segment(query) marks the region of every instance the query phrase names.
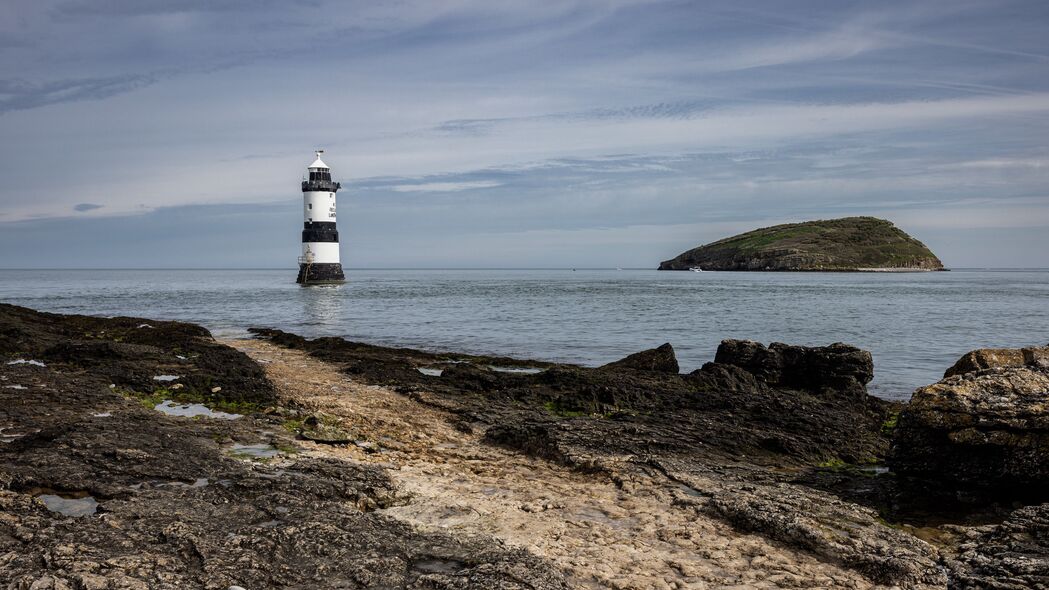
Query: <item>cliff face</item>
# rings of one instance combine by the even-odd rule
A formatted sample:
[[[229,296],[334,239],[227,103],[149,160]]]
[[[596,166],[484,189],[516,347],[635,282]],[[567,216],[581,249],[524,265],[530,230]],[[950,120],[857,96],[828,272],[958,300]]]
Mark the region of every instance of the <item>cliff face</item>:
[[[844,271],[867,270],[943,270],[943,264],[923,243],[911,237],[888,221],[870,217],[852,217],[832,220],[820,220],[762,228],[692,249],[660,264],[659,270],[686,270],[697,267],[707,270],[757,271]]]

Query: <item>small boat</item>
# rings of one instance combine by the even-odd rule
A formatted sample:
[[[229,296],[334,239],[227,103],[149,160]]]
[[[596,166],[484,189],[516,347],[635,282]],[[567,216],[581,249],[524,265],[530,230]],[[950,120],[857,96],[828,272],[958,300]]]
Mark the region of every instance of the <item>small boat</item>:
[[[694,272],[703,272],[703,270],[699,267],[691,267],[687,270]]]

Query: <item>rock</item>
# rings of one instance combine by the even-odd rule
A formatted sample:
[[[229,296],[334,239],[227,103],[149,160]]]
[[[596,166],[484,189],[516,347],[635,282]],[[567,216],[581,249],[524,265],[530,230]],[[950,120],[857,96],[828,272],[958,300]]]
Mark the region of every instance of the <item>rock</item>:
[[[857,395],[826,395],[823,389],[807,392],[794,386],[770,384],[734,364],[709,363],[691,374],[635,369],[591,368],[521,359],[511,361],[460,354],[437,354],[411,349],[382,347],[332,338],[302,340],[273,329],[265,331],[274,342],[288,341],[317,359],[336,364],[355,380],[396,389],[427,405],[438,405],[475,431],[484,432],[491,425],[484,440],[550,459],[580,465],[588,461],[575,458],[600,454],[635,455],[654,453],[680,453],[697,458],[797,465],[829,461],[867,461],[883,457],[889,446],[881,427],[895,405],[862,393],[871,374],[869,354],[849,346],[825,347],[807,355],[804,347],[753,345],[766,354],[773,348],[776,362],[806,360],[795,372],[814,369],[822,385],[852,387]],[[546,368],[537,374],[510,374],[487,370],[481,367],[514,364]],[[419,366],[443,366],[441,379],[432,379],[415,369]],[[776,382],[784,370],[778,366]]]
[[[909,588],[944,587],[947,581],[939,565],[939,555],[933,547],[914,537],[884,525],[875,511],[799,486],[780,484],[771,486],[731,485],[710,492],[711,497],[700,507],[703,512],[724,519],[741,531],[756,532],[792,547],[802,549],[857,570],[879,584],[903,586]]]
[[[1029,366],[1039,368],[1049,368],[1049,346],[1044,347],[1012,348],[994,348],[979,349],[966,353],[951,367],[945,372],[944,378],[996,367],[1010,367]]]
[[[184,395],[206,396],[215,383],[229,384],[219,396],[209,397],[210,401],[267,405],[276,400],[276,391],[259,365],[238,350],[218,344],[207,330],[199,326],[180,322],[150,320],[151,329],[138,329],[144,323],[141,318],[122,317],[108,318],[44,313],[8,304],[0,304],[0,358],[18,353],[40,358],[65,370],[84,371],[109,378],[105,381],[123,389],[150,395],[158,385],[153,376],[169,374],[183,375]],[[175,360],[176,352],[187,360]]]
[[[762,228],[692,249],[660,264],[659,270],[687,270],[698,267],[704,270],[737,271],[782,271],[943,270],[943,264],[924,244],[908,235],[888,221],[871,217],[850,217],[840,219],[812,221]]]
[[[899,473],[942,481],[949,485],[967,487],[1012,497],[1029,496],[1049,499],[1049,370],[1033,366],[1012,366],[1018,355],[991,355],[975,351],[962,359],[982,364],[993,359],[1010,364],[957,374],[915,391],[910,402],[900,415],[894,435],[890,459],[892,467]]]
[[[345,429],[341,428],[338,422],[332,417],[325,415],[314,414],[304,420],[299,433],[302,438],[315,442],[326,444],[346,444],[352,442],[356,437]]]
[[[754,374],[738,366],[711,362],[704,364],[702,368],[692,372],[690,376],[695,377],[698,381],[709,383],[712,387],[722,391],[752,393],[761,389],[762,385]]]
[[[1021,508],[1015,511],[1001,524],[971,529],[958,548],[958,555],[946,562],[952,581],[952,589],[974,589],[993,588],[1003,590],[1049,589],[1049,503]]]
[[[177,370],[187,373],[187,389],[206,393],[214,383],[223,383],[220,398],[257,404],[275,400],[275,390],[253,360],[215,341],[199,326],[149,320],[154,329],[137,329],[143,320],[53,315],[0,304],[0,357],[52,350],[54,361],[45,372],[31,365],[0,365],[2,377],[33,378],[42,386],[21,390],[0,388],[0,429],[22,435],[0,445],[0,587],[16,589],[159,588],[368,588],[524,588],[562,590],[568,587],[561,572],[550,563],[525,550],[508,547],[490,536],[420,531],[379,511],[409,501],[398,493],[383,466],[293,453],[264,461],[242,461],[230,457],[229,442],[260,443],[263,436],[276,446],[292,445],[276,416],[253,414],[234,420],[190,419],[156,412],[150,403],[123,394],[131,383],[154,390],[153,376],[171,373],[175,348],[188,354]],[[55,516],[35,497],[42,489],[89,495],[100,500],[100,515],[74,519]],[[307,425],[320,432],[333,425],[321,416]],[[441,562],[441,571],[417,570],[417,564]],[[85,419],[86,413],[109,413],[107,420]]]
[[[605,365],[601,368],[616,369],[629,369],[660,372],[678,374],[680,369],[671,343],[665,343],[659,347],[632,354],[620,360]]]
[[[850,394],[859,397],[866,395],[866,385],[873,377],[873,362],[869,352],[841,343],[823,347],[792,346],[780,343],[773,343],[767,347],[757,342],[746,340],[724,340],[718,348],[715,358],[715,363],[741,367],[769,385],[804,389],[819,392],[827,389]]]
[[[971,351],[962,356],[952,367],[948,368],[944,374],[944,378],[994,367],[1023,366],[1025,364],[1022,350],[1013,348],[986,348]]]
[[[1024,364],[1031,367],[1049,369],[1049,346],[1043,347],[1035,347],[1022,349],[1024,357]]]
[[[549,427],[543,424],[528,423],[519,425],[503,424],[492,426],[485,432],[484,439],[487,443],[516,450],[532,456],[559,463],[568,463],[564,451],[558,447],[558,444]]]

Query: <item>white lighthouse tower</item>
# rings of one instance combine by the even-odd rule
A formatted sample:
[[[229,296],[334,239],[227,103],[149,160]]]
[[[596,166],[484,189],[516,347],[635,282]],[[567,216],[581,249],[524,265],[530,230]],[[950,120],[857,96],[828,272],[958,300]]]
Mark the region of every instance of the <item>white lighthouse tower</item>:
[[[302,235],[302,254],[299,258],[298,284],[312,284],[339,283],[345,280],[340,261],[339,239],[336,227],[336,193],[341,187],[340,183],[332,181],[329,167],[321,159],[322,150],[317,150],[315,160],[308,168],[309,178],[302,181],[304,224]]]

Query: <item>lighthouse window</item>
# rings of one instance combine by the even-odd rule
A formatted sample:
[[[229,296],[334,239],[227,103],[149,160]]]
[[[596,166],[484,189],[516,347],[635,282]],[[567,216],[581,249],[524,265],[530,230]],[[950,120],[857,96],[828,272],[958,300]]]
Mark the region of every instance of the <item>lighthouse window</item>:
[[[310,204],[308,204],[308,209],[312,210],[312,203]]]

